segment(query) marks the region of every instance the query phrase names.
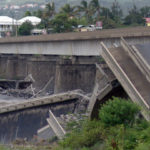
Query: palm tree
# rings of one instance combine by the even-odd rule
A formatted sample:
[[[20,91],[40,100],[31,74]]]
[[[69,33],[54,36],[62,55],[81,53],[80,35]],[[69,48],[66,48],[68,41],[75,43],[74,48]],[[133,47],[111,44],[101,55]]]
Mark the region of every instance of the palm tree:
[[[78,7],[78,11],[82,13],[83,13],[83,14],[86,18],[88,22],[90,22],[92,18],[93,12],[93,11],[90,4],[88,4],[88,2],[84,0],[82,0],[80,6],[76,6]]]
[[[39,9],[38,10],[33,12],[33,15],[38,17],[41,18],[43,17],[43,11]]]
[[[140,10],[141,15],[144,17],[150,17],[150,6],[144,6],[146,7],[142,7]]]
[[[114,0],[113,5],[112,3],[111,11],[115,20],[116,21],[120,20],[120,19],[122,16],[122,11],[119,4],[117,0]]]
[[[113,18],[113,16],[110,10],[108,9],[110,8],[101,7],[101,17],[102,17],[106,18],[104,19]]]
[[[76,15],[77,11],[75,9],[77,8],[75,6],[71,7],[73,6],[70,6],[70,4],[66,4],[61,8],[60,12],[62,13],[66,13],[68,16],[69,17]]]
[[[100,5],[99,0],[92,0],[90,3],[92,7],[94,10],[94,12],[100,14],[100,7],[101,9]]]
[[[49,18],[53,17],[55,14],[55,3],[53,2],[51,3],[46,4],[46,7],[44,11],[44,17]]]
[[[46,29],[48,29],[50,25],[50,21],[55,14],[55,3],[53,2],[51,3],[47,3],[45,8],[42,14],[42,21],[41,22]]]

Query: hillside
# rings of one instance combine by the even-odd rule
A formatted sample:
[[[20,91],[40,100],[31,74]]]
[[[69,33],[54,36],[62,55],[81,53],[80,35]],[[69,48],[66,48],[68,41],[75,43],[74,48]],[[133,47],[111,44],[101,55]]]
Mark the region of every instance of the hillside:
[[[17,19],[21,18],[24,14],[24,12],[28,10],[30,11],[34,11],[39,9],[43,9],[45,4],[53,1],[55,2],[56,10],[58,11],[60,7],[62,7],[64,4],[69,3],[72,5],[79,5],[82,0],[0,0],[0,15],[7,15],[11,17],[13,17]],[[150,1],[148,0],[133,0],[135,1],[127,0],[118,0],[122,9],[124,13],[124,15],[126,15],[129,9],[133,6],[133,2],[139,8],[143,7],[144,6],[150,6]],[[99,0],[101,5],[102,6],[110,8],[111,7],[114,0]],[[91,0],[86,0],[89,1]]]
[[[20,5],[28,3],[35,3],[42,4],[54,1],[57,4],[55,5],[59,5],[59,6],[64,4],[67,3],[74,4],[78,4],[82,1],[80,0],[37,0],[39,1],[35,0],[22,0],[24,1],[18,0],[0,0],[0,6],[9,5]],[[150,5],[150,1],[148,0],[134,0],[134,2],[137,6],[145,6]],[[129,0],[118,0],[118,2],[122,5],[131,5],[132,2],[133,4],[133,1]],[[100,0],[100,1],[102,5],[109,4],[109,5],[113,3],[114,0]],[[91,0],[86,0],[89,1]]]

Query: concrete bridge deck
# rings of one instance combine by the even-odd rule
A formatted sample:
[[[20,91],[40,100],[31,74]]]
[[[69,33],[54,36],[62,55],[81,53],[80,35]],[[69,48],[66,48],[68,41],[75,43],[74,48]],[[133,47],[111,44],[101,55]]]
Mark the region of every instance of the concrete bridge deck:
[[[0,39],[0,54],[7,54],[38,55],[60,55],[67,56],[65,55],[74,56],[99,56],[99,52],[102,49],[99,43],[100,41],[106,43],[107,46],[110,47],[115,43],[120,46],[120,37],[123,37],[127,39],[131,44],[140,43],[144,43],[150,41],[150,28],[146,27],[136,27],[134,28],[133,28],[111,29],[98,31],[88,32],[79,32],[65,33],[48,35],[34,36],[18,37],[6,38]]]
[[[123,70],[124,71],[126,75],[128,75],[129,80],[130,80],[137,90],[141,95],[144,99],[145,101],[145,105],[147,102],[148,109],[150,105],[150,91],[149,93],[150,88],[150,84],[146,79],[138,68],[134,63],[132,60],[124,50],[120,47],[120,48],[111,49],[111,51],[110,51],[112,55]]]
[[[39,106],[46,105],[50,104],[63,102],[75,99],[76,100],[80,97],[84,95],[82,95],[76,90],[73,91],[71,91],[54,95],[46,96],[41,98],[37,98],[31,99],[21,102],[20,102],[16,104],[14,104],[3,106],[0,107],[0,114],[11,112],[17,111],[19,110],[23,110],[29,108],[37,107]]]
[[[88,40],[103,39],[112,38],[129,37],[133,37],[146,36],[150,36],[150,28],[148,27],[130,27],[128,28],[110,29],[105,29],[97,31],[87,32],[76,32],[66,33],[52,34],[48,35],[30,36],[12,37],[5,38],[1,38],[0,40],[0,44],[7,43],[25,43],[38,42],[42,42],[67,41],[74,41],[79,40],[77,41],[84,40]]]
[[[108,65],[116,77],[119,81],[130,97],[133,101],[137,103],[144,108],[143,111],[144,109],[143,113],[146,119],[149,120],[150,118],[149,112],[150,106],[150,81],[149,83],[146,77],[141,71],[138,66],[137,66],[124,48],[122,47],[113,48],[109,49],[102,43],[103,47],[103,50],[102,55]]]

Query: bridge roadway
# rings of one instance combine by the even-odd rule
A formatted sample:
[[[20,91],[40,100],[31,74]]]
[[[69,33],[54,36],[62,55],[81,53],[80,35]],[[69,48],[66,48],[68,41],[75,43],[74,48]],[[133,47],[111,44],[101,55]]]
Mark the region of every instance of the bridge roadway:
[[[29,108],[31,108],[51,104],[63,102],[71,100],[76,100],[80,98],[78,97],[84,96],[77,91],[79,90],[73,90],[75,91],[71,91],[64,93],[56,94],[39,98],[29,99],[25,101],[21,102],[19,102],[16,104],[12,104],[4,106],[0,106],[0,114],[11,112],[17,111],[19,110],[23,110]]]
[[[132,44],[149,42],[150,40],[150,28],[146,27],[137,27],[133,28],[113,29],[89,32],[78,32],[70,33],[54,34],[50,35],[32,36],[21,37],[5,38],[0,39],[0,54],[32,54],[51,55],[55,55],[86,56],[99,56],[99,52],[102,49],[98,42],[102,41],[100,42],[104,41],[108,48],[109,47],[115,43],[118,45],[120,44],[120,37],[122,37],[126,38],[126,40]]]
[[[150,28],[148,27],[129,27],[131,28],[127,28],[111,29],[105,29],[97,31],[87,32],[73,32],[67,33],[51,34],[47,35],[33,36],[29,36],[13,37],[1,38],[0,41],[1,44],[8,43],[24,43],[41,42],[59,41],[65,41],[88,40],[101,39],[126,37],[133,37],[146,36],[150,36]]]
[[[143,64],[142,63],[143,67],[144,69],[145,67],[144,75],[145,73],[146,77],[149,81],[150,83],[150,48],[149,50],[150,46],[150,43],[142,45],[138,45],[140,44],[132,46],[133,50],[136,52],[136,56],[137,55],[139,60],[142,60]]]
[[[150,120],[150,116],[149,112],[150,106],[150,81],[149,83],[146,77],[141,71],[127,51],[122,47],[119,47],[108,49],[104,43],[102,43],[103,49],[102,55],[108,65],[111,69],[114,74],[126,91],[132,100],[142,106],[143,110],[143,114],[147,120]],[[127,49],[129,48],[128,46]]]
[[[134,46],[138,49],[139,52],[146,61],[147,61],[148,65],[150,65],[150,43],[146,43],[148,44],[140,45],[139,44],[137,45]]]

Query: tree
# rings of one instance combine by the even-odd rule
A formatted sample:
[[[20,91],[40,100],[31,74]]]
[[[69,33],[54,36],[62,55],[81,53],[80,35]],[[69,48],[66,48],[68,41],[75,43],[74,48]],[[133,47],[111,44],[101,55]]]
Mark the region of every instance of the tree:
[[[116,1],[118,0],[114,0],[113,4],[111,8],[111,12],[112,14],[113,20],[117,22],[121,22],[122,12],[122,11],[118,2]]]
[[[61,14],[57,14],[51,22],[52,22],[52,26],[55,32],[59,33],[64,32],[68,32],[73,31],[73,25],[74,27],[77,26],[77,21],[74,19],[70,19],[66,13],[59,13]]]
[[[83,17],[77,19],[77,24],[87,26],[88,24],[86,17],[83,16]]]
[[[43,14],[43,11],[39,9],[38,10],[33,12],[33,15],[37,17],[42,18]]]
[[[101,16],[105,18],[105,19],[112,18],[113,18],[112,12],[109,10],[109,8],[102,7],[101,10]]]
[[[90,4],[88,4],[88,2],[84,0],[82,1],[81,2],[80,6],[76,6],[78,7],[78,11],[82,13],[83,13],[83,14],[86,18],[89,23],[92,22],[92,16],[94,11],[92,9]]]
[[[19,35],[31,35],[31,31],[33,28],[33,24],[32,26],[31,22],[27,21],[28,22],[24,22],[19,28],[18,31]]]
[[[77,12],[75,10],[76,7],[75,6],[71,7],[70,4],[66,4],[61,8],[60,13],[65,13],[69,16],[68,17],[74,16]]]
[[[46,7],[44,11],[43,16],[45,18],[50,18],[54,16],[55,14],[55,3],[54,2],[46,4]]]
[[[55,13],[55,3],[54,2],[46,4],[46,6],[42,14],[42,18],[40,19],[42,19],[40,25],[38,26],[43,27],[47,29],[48,29],[50,25],[50,20],[54,17]]]
[[[109,126],[113,126],[118,124],[122,124],[130,126],[134,122],[135,118],[135,116],[140,110],[138,106],[130,101],[128,101],[125,99],[114,97],[113,96],[113,100],[110,100],[103,105],[99,112],[99,116],[101,120],[105,125]]]
[[[106,29],[110,29],[118,27],[117,26],[116,22],[110,18],[108,17],[109,18],[101,17],[101,19],[103,23],[103,28]]]
[[[140,13],[135,5],[134,5],[132,9],[130,10],[128,15],[126,16],[124,20],[124,24],[129,25],[136,24],[141,25],[145,24],[145,21],[143,17]]]
[[[26,11],[24,15],[24,17],[28,16],[32,16],[31,12],[30,11]]]
[[[146,17],[144,18],[149,17],[150,17],[150,7],[148,6],[146,6],[140,9],[140,14],[143,16],[141,17]]]
[[[93,0],[90,2],[90,6],[91,4],[93,11],[94,9],[94,13],[98,13],[96,14],[100,15],[100,7],[101,9],[99,2],[99,0]]]

